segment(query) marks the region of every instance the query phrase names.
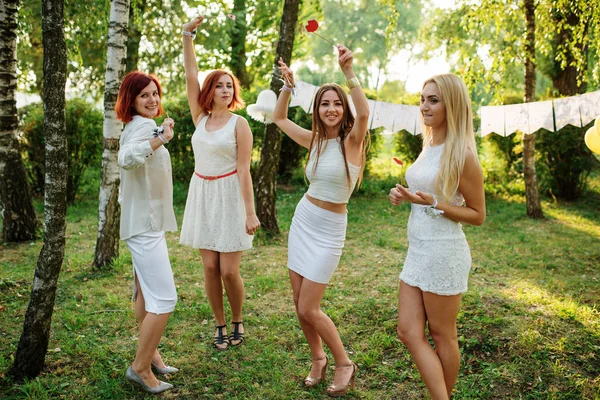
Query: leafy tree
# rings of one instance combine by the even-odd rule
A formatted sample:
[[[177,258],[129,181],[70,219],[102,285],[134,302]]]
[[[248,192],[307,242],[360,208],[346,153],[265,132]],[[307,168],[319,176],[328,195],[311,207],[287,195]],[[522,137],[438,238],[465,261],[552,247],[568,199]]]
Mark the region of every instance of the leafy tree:
[[[68,158],[67,201],[69,205],[74,203],[84,172],[88,168],[96,168],[100,166],[102,150],[102,143],[98,139],[102,134],[102,113],[91,104],[83,99],[75,98],[66,102],[66,132],[68,147]],[[26,161],[28,177],[34,192],[38,194],[44,194],[45,176],[45,139],[43,127],[43,103],[32,103],[19,110],[21,121],[21,150]]]
[[[64,0],[43,0],[42,23],[44,56],[44,130],[46,134],[46,186],[44,206],[45,219],[44,228],[44,243],[38,259],[28,307],[25,316],[23,331],[19,341],[13,364],[9,372],[18,380],[36,377],[42,370],[49,341],[51,323],[58,279],[64,256],[66,223],[67,145],[65,133],[65,89],[67,73],[67,53],[64,35]]]
[[[395,1],[381,1],[375,2],[364,0],[325,0],[322,7],[322,19],[317,33],[334,42],[344,44],[355,53],[355,71],[363,86],[378,88],[389,61],[389,56],[402,49],[410,49],[416,40],[418,29],[420,25],[422,4],[421,0]],[[335,67],[337,60],[331,45],[309,33],[310,58],[318,65],[318,71],[303,69],[298,71],[299,79],[319,85],[326,82],[336,81],[340,82],[344,80],[342,73]],[[316,72],[319,76],[317,82],[312,81],[310,75]],[[333,75],[331,71],[336,71]]]
[[[282,133],[274,123],[266,126],[260,162],[255,181],[257,215],[261,223],[261,227],[270,234],[279,234],[276,212],[276,179],[281,149]],[[299,10],[300,0],[285,0],[280,27],[280,34],[273,61],[273,66],[277,65],[277,59],[282,58],[289,66],[291,59]],[[278,93],[284,83],[273,74],[270,89]]]
[[[0,215],[3,221],[2,237],[5,241],[16,242],[30,240],[36,237],[37,222],[30,191],[16,136],[18,121],[15,95],[17,78],[16,73],[17,66],[16,55],[18,0],[0,1],[0,92],[3,98],[0,103]]]

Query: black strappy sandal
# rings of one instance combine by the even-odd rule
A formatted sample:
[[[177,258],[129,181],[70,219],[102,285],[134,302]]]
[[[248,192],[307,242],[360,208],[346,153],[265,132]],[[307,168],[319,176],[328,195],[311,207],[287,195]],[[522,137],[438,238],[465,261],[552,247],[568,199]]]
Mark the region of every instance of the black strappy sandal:
[[[231,322],[234,326],[234,330],[229,339],[229,344],[232,346],[237,346],[241,345],[244,339],[244,334],[243,332],[239,332],[239,326],[244,323],[242,322],[244,321],[241,321],[237,322]],[[232,341],[239,341],[235,345]]]
[[[225,335],[223,333],[223,329],[226,328],[226,325],[222,325],[220,326],[216,326],[216,329],[218,329],[218,334],[214,337],[214,341],[213,341],[216,348],[221,351],[223,350],[227,350],[227,349],[230,344],[229,338]],[[227,344],[227,346],[223,347],[219,347],[219,345],[224,345],[222,344]]]

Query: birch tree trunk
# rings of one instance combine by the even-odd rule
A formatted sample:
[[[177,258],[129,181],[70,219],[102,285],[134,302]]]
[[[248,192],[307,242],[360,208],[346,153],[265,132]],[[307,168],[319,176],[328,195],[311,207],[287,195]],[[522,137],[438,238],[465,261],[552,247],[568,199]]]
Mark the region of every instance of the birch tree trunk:
[[[258,218],[261,222],[261,228],[271,235],[279,234],[276,211],[276,180],[281,148],[282,134],[278,127],[274,124],[268,124],[265,129],[265,133],[258,172],[255,178],[256,186],[256,205]],[[285,0],[280,29],[280,34],[275,53],[274,66],[278,66],[280,56],[287,65],[291,65],[291,58],[295,36],[295,30],[298,18],[300,0]],[[283,83],[273,75],[269,88],[278,94]]]
[[[99,198],[99,222],[94,261],[94,266],[99,268],[111,264],[118,255],[119,247],[119,234],[120,206],[118,202],[119,176],[119,167],[117,163],[117,158],[119,146],[119,138],[122,127],[121,121],[117,120],[114,108],[120,84],[124,75],[126,66],[126,51],[127,31],[129,12],[129,0],[112,0],[111,5],[108,38],[108,48],[106,72],[104,101],[103,148],[102,177]]]
[[[527,134],[523,133],[523,150],[524,178],[526,190],[526,203],[527,215],[531,218],[543,218],[536,172],[535,165],[535,133]],[[535,5],[534,0],[524,0],[524,8],[526,20],[525,65],[525,102],[531,102],[535,101]]]
[[[0,5],[0,213],[3,220],[2,238],[8,242],[18,242],[31,240],[35,238],[37,222],[30,189],[19,150],[17,138],[18,118],[16,105],[17,67],[16,46],[17,32],[18,0],[1,0]]]
[[[42,22],[44,57],[43,61],[44,81],[43,86],[44,118],[43,127],[45,139],[45,162],[44,243],[37,262],[29,304],[25,316],[24,327],[10,372],[17,380],[36,377],[42,369],[49,341],[51,322],[56,293],[57,282],[64,257],[65,245],[67,173],[67,150],[65,104],[65,88],[67,72],[67,55],[64,37],[64,0],[42,0]]]

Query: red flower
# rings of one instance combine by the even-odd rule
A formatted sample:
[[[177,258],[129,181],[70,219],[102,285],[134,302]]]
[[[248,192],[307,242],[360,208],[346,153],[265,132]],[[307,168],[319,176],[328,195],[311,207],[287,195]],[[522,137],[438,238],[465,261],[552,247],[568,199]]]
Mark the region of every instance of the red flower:
[[[317,21],[315,20],[309,20],[305,28],[309,32],[315,32],[318,28],[319,26]]]

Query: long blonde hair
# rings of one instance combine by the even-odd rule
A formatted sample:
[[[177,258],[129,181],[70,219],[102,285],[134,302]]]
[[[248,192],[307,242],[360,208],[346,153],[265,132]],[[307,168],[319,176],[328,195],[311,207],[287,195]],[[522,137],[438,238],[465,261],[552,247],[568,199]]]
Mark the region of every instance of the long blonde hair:
[[[473,116],[468,89],[462,79],[451,73],[435,75],[424,82],[423,89],[427,83],[435,83],[440,91],[441,97],[446,109],[446,116],[447,132],[444,149],[441,156],[439,169],[435,184],[437,194],[444,202],[451,202],[458,190],[460,176],[464,167],[466,153],[469,148],[477,159],[477,152],[473,126]],[[432,139],[431,127],[423,127],[424,147],[429,146]]]
[[[325,83],[317,91],[313,100],[312,121],[312,132],[307,161],[310,160],[310,153],[316,143],[316,158],[313,167],[313,174],[316,169],[322,149],[324,143],[326,139],[326,127],[319,115],[319,106],[324,93],[330,90],[335,91],[338,95],[342,104],[343,110],[343,117],[339,127],[338,136],[340,140],[341,151],[344,159],[348,186],[351,187],[351,181],[345,146],[345,140],[353,128],[355,118],[352,114],[346,94],[340,86],[334,83]],[[370,141],[370,136],[367,132],[363,144],[361,166],[357,182],[356,188],[360,187],[366,162],[366,155]]]

